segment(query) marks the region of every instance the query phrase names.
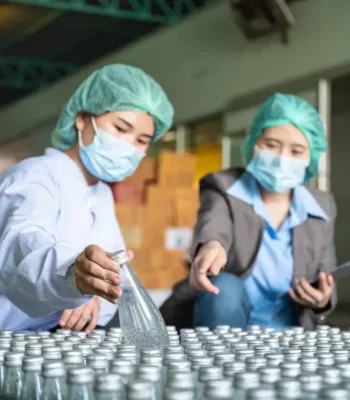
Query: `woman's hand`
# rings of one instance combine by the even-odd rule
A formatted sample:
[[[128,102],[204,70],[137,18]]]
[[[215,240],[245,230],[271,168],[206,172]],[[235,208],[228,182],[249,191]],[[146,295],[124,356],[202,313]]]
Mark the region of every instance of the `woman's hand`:
[[[89,334],[94,330],[97,324],[99,316],[100,304],[100,299],[98,296],[94,296],[89,302],[81,306],[74,309],[68,310],[63,311],[59,321],[59,325],[63,328],[68,329],[75,331],[81,331],[85,326],[85,332]]]
[[[116,262],[110,259],[109,254],[99,247],[95,245],[90,245],[78,256],[75,262],[74,272],[76,281],[76,285],[78,289],[82,294],[99,296],[114,304],[116,304],[119,297],[121,296],[122,292],[119,286],[121,282],[121,279],[119,275],[119,267]],[[128,252],[129,261],[133,258],[133,252]]]
[[[227,259],[226,252],[222,245],[217,241],[210,241],[201,247],[192,265],[190,275],[190,282],[193,287],[199,290],[209,292],[217,295],[219,292],[218,288],[213,285],[208,278],[208,275],[218,275],[223,267],[226,265]]]
[[[313,288],[304,278],[297,280],[293,289],[289,289],[289,294],[292,299],[299,304],[314,309],[322,309],[326,307],[330,300],[332,293],[334,285],[334,281],[332,276],[328,275],[321,271],[319,274],[318,289]]]

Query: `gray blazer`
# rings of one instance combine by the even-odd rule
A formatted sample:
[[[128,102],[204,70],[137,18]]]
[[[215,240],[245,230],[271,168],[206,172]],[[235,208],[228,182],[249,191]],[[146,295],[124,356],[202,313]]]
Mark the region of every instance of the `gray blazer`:
[[[261,243],[264,226],[263,220],[255,214],[251,206],[227,194],[226,191],[245,170],[239,169],[230,169],[210,174],[203,178],[200,183],[200,207],[194,233],[191,255],[193,260],[200,246],[208,241],[215,240],[219,241],[227,252],[228,260],[225,271],[243,278],[250,274]],[[328,221],[311,216],[302,224],[293,229],[294,279],[303,277],[310,281],[316,281],[318,272],[323,271],[327,272],[336,266],[336,261],[334,241],[334,221],[336,214],[336,207],[334,199],[331,194],[309,189],[328,217]],[[336,290],[334,290],[330,304],[326,309],[319,312],[294,304],[295,314],[301,326],[309,330],[314,328],[316,324],[322,322],[325,318],[334,308],[336,304]]]

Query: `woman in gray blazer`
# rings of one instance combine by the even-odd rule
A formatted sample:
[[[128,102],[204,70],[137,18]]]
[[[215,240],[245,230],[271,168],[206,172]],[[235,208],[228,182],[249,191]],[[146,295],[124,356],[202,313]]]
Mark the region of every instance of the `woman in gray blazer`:
[[[212,327],[222,324],[244,328],[253,325],[283,329],[297,325],[311,329],[335,307],[336,293],[332,277],[328,273],[336,264],[333,233],[336,210],[333,195],[308,188],[304,185],[316,176],[320,157],[327,147],[323,124],[317,111],[304,100],[295,96],[277,93],[267,100],[259,110],[249,130],[243,149],[243,154],[247,165],[246,170],[232,169],[210,174],[200,181],[200,208],[195,229],[192,253],[193,261],[190,276],[191,285],[200,292],[197,296],[194,313],[194,324]],[[314,288],[309,282],[317,282]]]

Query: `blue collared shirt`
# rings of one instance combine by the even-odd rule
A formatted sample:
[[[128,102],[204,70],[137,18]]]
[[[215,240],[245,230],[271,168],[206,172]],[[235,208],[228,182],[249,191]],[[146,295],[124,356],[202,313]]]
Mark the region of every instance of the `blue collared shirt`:
[[[294,266],[292,237],[293,229],[307,220],[308,214],[328,221],[327,216],[310,192],[303,186],[297,187],[294,191],[289,214],[278,230],[272,225],[267,209],[262,200],[257,181],[250,173],[246,172],[227,190],[228,194],[252,206],[255,213],[263,219],[265,224],[262,240],[251,274],[243,280],[251,305],[249,325],[259,325],[263,327],[271,327],[275,329],[283,329],[295,325],[292,308],[288,297],[284,296],[292,284]]]

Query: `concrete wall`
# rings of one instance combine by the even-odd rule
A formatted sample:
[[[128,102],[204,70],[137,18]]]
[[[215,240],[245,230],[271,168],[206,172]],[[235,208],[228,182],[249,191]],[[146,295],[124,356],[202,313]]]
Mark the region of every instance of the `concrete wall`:
[[[48,88],[34,94],[0,111],[0,126],[7,126],[0,133],[0,137],[12,137],[26,130],[36,131],[37,124],[48,118],[56,118],[65,102],[77,85],[93,70],[103,64],[115,62],[129,63],[143,68],[152,75],[164,86],[175,106],[177,121],[188,121],[221,111],[231,100],[250,93],[303,77],[322,75],[326,72],[334,73],[350,64],[350,48],[348,42],[350,35],[350,2],[346,0],[337,0],[335,5],[331,0],[309,0],[292,3],[292,10],[296,18],[297,26],[290,34],[290,43],[287,47],[281,43],[277,35],[250,42],[246,40],[235,24],[227,2],[223,1],[190,17],[180,24],[156,33],[113,54]]]
[[[349,249],[350,239],[350,187],[349,182],[350,160],[350,109],[349,105],[350,89],[350,78],[346,78],[335,80],[332,85],[332,104],[331,133],[330,137],[331,143],[331,189],[335,197],[338,208],[338,214],[336,222],[336,242],[338,262],[342,263],[350,260],[350,253]],[[339,283],[338,288],[341,303],[350,303],[350,293],[349,288],[350,280],[346,279]]]

